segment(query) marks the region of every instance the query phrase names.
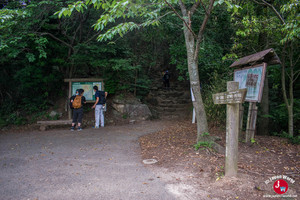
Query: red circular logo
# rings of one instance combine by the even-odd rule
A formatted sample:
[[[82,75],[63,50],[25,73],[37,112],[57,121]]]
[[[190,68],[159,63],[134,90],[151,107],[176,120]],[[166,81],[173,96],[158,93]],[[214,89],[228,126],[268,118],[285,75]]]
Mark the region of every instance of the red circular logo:
[[[284,180],[280,179],[276,181],[275,182],[273,186],[274,191],[278,194],[283,194],[287,192],[288,188],[288,183]]]

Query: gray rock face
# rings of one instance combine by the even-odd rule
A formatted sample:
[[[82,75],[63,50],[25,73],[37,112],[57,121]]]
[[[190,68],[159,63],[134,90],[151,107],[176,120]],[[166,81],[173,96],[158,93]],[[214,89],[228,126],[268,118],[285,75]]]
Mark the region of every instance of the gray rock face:
[[[125,107],[127,109],[125,109],[129,115],[130,118],[137,118],[142,120],[146,120],[150,118],[152,115],[150,110],[147,105],[143,104],[139,104],[135,105],[126,104]]]
[[[149,119],[152,115],[152,114],[149,108],[146,104],[142,104],[139,100],[132,97],[121,99],[118,96],[113,99],[113,100],[112,106],[116,111],[122,115],[128,115],[126,116],[130,119],[142,120],[146,120]]]
[[[53,118],[57,116],[61,117],[62,115],[63,114],[55,111],[51,111],[49,115],[49,116]]]

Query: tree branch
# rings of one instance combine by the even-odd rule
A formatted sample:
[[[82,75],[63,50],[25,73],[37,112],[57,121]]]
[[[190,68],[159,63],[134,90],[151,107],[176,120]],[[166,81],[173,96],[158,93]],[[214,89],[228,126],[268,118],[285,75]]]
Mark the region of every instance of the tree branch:
[[[201,5],[204,10],[206,14],[208,14],[207,10],[205,6],[201,0],[200,1]]]
[[[295,77],[293,81],[292,80],[293,85],[299,77],[300,73],[300,70],[298,71],[295,73],[294,72],[294,77]],[[298,74],[297,75],[297,73],[298,73]]]
[[[203,38],[204,31],[206,27],[207,23],[213,9],[214,1],[216,0],[210,0],[210,4],[206,14],[205,13],[205,17],[199,30],[198,37],[197,35],[196,47],[194,57],[194,58],[196,61],[199,53],[200,45],[200,44]]]
[[[184,24],[187,28],[192,34],[194,37],[195,39],[196,37],[196,35],[188,24],[185,19],[184,20],[171,4],[166,1],[168,0],[164,0],[164,1],[173,11],[183,22]],[[188,17],[188,14],[186,9],[184,5],[181,0],[179,0],[179,2],[182,12],[184,16],[184,17]]]
[[[178,2],[180,6],[182,13],[184,16],[187,16],[188,13],[186,8],[184,4],[181,0],[178,1]]]
[[[284,19],[283,18],[273,5],[269,3],[264,0],[260,0],[262,1],[262,3],[255,0],[251,0],[254,2],[258,4],[263,5],[270,7],[282,23],[283,24],[285,25],[286,24]]]
[[[259,2],[255,0],[251,0],[257,4],[262,5],[266,5],[263,3]]]
[[[198,0],[192,7],[190,11],[192,17],[194,13],[196,11],[200,4],[201,2],[202,4],[202,0]]]
[[[73,46],[72,46],[66,42],[58,38],[52,34],[50,33],[45,33],[47,32],[43,33],[38,33],[42,36],[43,35],[48,35],[54,39],[62,43],[66,46],[72,49],[73,50],[74,50]]]
[[[299,61],[300,57],[300,55],[299,55],[295,62],[295,66]]]

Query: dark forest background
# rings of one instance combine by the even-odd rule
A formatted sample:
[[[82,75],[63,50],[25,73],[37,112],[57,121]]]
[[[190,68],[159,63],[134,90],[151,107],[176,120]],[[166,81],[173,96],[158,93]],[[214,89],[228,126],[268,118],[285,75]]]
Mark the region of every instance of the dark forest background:
[[[20,125],[34,122],[45,114],[48,109],[53,106],[58,99],[66,98],[67,92],[63,78],[77,78],[96,77],[105,79],[105,88],[111,95],[125,92],[134,94],[143,101],[152,87],[153,79],[164,70],[170,70],[173,74],[173,84],[188,84],[188,76],[185,43],[180,19],[171,14],[161,18],[159,26],[150,26],[129,32],[122,37],[114,37],[111,41],[97,42],[98,33],[92,26],[99,17],[101,11],[89,6],[85,12],[73,12],[69,18],[60,18],[53,14],[74,1],[2,1],[0,3],[0,106],[0,128],[11,124]],[[223,125],[225,120],[225,106],[214,106],[211,97],[213,93],[226,91],[226,81],[233,80],[233,70],[228,67],[238,58],[270,48],[273,48],[284,63],[286,88],[290,100],[293,93],[294,105],[294,142],[300,133],[300,83],[298,78],[300,66],[299,57],[300,52],[299,43],[299,23],[287,30],[283,29],[277,16],[269,7],[258,4],[252,1],[239,1],[240,11],[235,13],[228,11],[227,5],[221,5],[215,8],[207,26],[199,54],[199,71],[206,111],[209,121],[218,121]],[[282,87],[282,65],[268,66],[268,82],[269,96],[267,103],[259,106],[266,106],[270,109],[268,114],[259,112],[258,123],[267,117],[269,121],[269,134],[288,136],[288,112],[284,99]],[[298,1],[274,1],[268,1],[288,20],[297,20],[299,16],[299,8]],[[203,14],[194,15],[194,21],[202,21]],[[284,7],[294,2],[298,5],[289,9]],[[287,40],[284,31],[289,33],[291,37]],[[293,92],[289,93],[291,79]],[[137,23],[141,19],[134,19]]]

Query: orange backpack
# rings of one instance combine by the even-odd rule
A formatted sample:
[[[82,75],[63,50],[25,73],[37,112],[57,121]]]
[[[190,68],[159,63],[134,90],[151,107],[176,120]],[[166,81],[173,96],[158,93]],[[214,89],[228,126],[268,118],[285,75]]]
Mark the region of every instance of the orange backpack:
[[[82,104],[81,99],[83,98],[79,95],[76,95],[76,96],[72,103],[73,108],[77,109],[81,108]]]

